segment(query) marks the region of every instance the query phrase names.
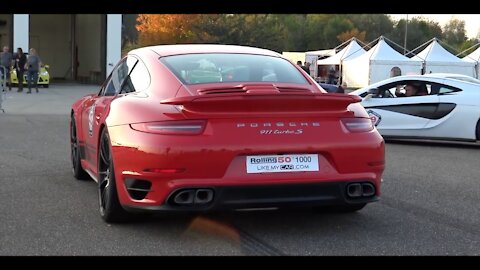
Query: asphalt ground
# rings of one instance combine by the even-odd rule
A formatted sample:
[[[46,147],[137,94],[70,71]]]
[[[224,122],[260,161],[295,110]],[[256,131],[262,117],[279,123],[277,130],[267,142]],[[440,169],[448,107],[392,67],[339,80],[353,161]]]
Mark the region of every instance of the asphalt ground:
[[[480,165],[478,144],[461,144],[418,142],[386,142],[387,167],[385,172],[381,201],[367,205],[362,211],[351,214],[322,213],[309,209],[292,209],[269,211],[238,211],[203,214],[161,214],[147,217],[125,224],[107,225],[99,216],[95,181],[76,181],[71,173],[69,139],[69,109],[74,100],[86,94],[98,91],[98,86],[61,84],[31,94],[8,92],[2,107],[7,111],[0,115],[0,255],[261,255],[265,256],[298,255],[480,255]]]

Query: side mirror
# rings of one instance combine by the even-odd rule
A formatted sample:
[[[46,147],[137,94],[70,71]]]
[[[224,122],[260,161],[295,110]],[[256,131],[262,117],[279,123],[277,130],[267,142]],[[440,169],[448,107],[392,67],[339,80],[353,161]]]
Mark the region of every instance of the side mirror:
[[[372,88],[368,90],[367,93],[373,95],[371,96],[376,96],[380,93],[380,89],[376,88]]]
[[[377,97],[379,95],[380,91],[380,89],[376,88],[372,88],[367,91],[367,95],[362,99],[365,101],[366,101],[372,98],[373,97]]]

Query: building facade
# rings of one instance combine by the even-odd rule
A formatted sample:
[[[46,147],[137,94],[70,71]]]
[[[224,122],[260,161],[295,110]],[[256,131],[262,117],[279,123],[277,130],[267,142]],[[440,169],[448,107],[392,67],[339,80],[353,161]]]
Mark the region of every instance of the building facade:
[[[0,14],[0,46],[9,46],[12,53],[16,52],[17,48],[22,48],[25,53],[30,48],[35,48],[44,64],[48,64],[50,76],[53,81],[60,80],[94,83],[101,83],[111,71],[121,57],[122,35],[122,14]]]

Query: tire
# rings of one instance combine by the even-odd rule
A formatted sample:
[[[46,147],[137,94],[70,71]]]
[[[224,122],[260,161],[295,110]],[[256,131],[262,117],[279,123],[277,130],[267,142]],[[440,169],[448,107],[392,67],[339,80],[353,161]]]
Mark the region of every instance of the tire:
[[[79,146],[77,132],[76,124],[74,116],[72,114],[70,124],[70,138],[71,152],[72,170],[74,177],[78,180],[87,180],[91,178],[89,176],[83,168],[81,164],[81,159]]]
[[[322,212],[341,213],[352,213],[358,211],[362,209],[366,206],[366,203],[362,203],[360,204],[339,205],[325,206],[315,207],[315,210],[318,210]]]
[[[479,140],[480,140],[480,119],[479,119],[476,126],[476,139]]]
[[[120,204],[116,187],[113,158],[111,156],[111,144],[107,129],[106,127],[102,131],[101,135],[98,160],[98,170],[99,174],[98,185],[99,206],[100,214],[103,220],[108,223],[118,223],[127,221],[131,216],[124,210]]]

